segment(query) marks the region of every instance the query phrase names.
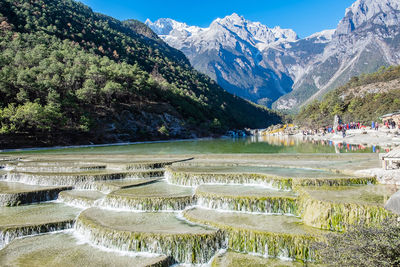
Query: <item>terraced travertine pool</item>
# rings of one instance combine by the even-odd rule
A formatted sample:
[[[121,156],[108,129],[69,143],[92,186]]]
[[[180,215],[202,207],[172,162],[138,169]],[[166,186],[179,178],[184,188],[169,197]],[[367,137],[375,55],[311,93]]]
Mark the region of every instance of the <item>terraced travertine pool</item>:
[[[331,231],[346,231],[346,224],[364,220],[374,225],[392,214],[383,208],[385,203],[398,188],[391,186],[378,185],[375,177],[355,177],[352,172],[366,166],[377,167],[379,163],[375,154],[337,155],[333,154],[205,155],[187,155],[77,154],[45,154],[2,155],[0,174],[0,266],[170,266],[175,264],[225,266],[301,266],[305,263],[318,267],[320,258],[312,243],[323,240],[323,235]]]

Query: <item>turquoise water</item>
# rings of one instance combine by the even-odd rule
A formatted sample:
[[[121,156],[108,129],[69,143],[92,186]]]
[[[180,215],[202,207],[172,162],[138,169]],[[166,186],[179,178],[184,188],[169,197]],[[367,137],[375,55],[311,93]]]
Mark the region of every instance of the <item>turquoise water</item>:
[[[311,141],[304,139],[285,137],[268,136],[268,137],[231,138],[196,140],[172,141],[166,142],[146,143],[142,143],[126,145],[119,145],[90,147],[64,148],[36,150],[22,151],[23,150],[9,151],[6,153],[39,153],[72,154],[80,154],[84,153],[95,154],[156,154],[160,155],[167,154],[222,154],[251,153],[255,154],[272,153],[367,153],[380,152],[380,147],[366,147],[358,145],[336,144],[331,142],[321,141]]]

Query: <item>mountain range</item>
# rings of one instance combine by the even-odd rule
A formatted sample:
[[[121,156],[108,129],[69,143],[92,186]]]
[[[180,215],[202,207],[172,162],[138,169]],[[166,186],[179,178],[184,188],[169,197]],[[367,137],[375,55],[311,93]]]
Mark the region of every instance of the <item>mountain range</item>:
[[[191,26],[165,17],[154,22],[149,20],[145,22],[158,36],[171,46],[182,51],[196,69],[208,75],[229,92],[257,103],[283,110],[293,110],[314,99],[319,99],[327,92],[347,82],[351,77],[376,71],[380,66],[396,65],[400,63],[400,0],[358,0],[346,9],[344,18],[340,21],[336,29],[326,30],[301,39],[293,30],[278,27],[270,28],[258,22],[252,22],[235,13],[222,19],[216,19],[206,28]]]

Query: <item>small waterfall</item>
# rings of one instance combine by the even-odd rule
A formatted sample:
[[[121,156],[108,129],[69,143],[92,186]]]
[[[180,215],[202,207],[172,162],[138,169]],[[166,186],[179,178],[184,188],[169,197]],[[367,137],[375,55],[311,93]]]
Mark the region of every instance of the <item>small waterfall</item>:
[[[264,256],[278,258],[284,258],[294,260],[300,260],[304,262],[317,260],[316,252],[312,248],[312,244],[317,240],[313,236],[302,235],[279,233],[266,233],[248,230],[231,229],[227,231],[228,239],[228,248],[241,253],[252,253]]]
[[[192,187],[204,184],[234,184],[241,185],[239,184],[252,185],[260,185],[265,186],[269,188],[273,188],[283,190],[292,190],[292,179],[290,178],[274,177],[262,174],[240,173],[220,173],[216,174],[208,173],[201,173],[179,172],[172,171],[171,169],[167,168],[165,172],[165,177],[169,183],[184,186],[192,186]]]
[[[145,172],[136,174],[121,172],[123,173],[110,173],[88,174],[73,174],[75,173],[67,174],[50,174],[30,173],[26,173],[10,172],[7,176],[7,181],[20,182],[28,184],[48,186],[73,186],[78,189],[90,189],[93,183],[97,181],[113,180],[127,178],[131,178],[134,176],[142,176],[139,178],[147,177],[151,177],[155,174],[152,172]]]
[[[150,211],[154,212],[161,211],[175,211],[184,210],[185,208],[194,204],[194,200],[192,196],[167,198],[161,197],[142,198],[124,197],[116,195],[110,194],[100,201],[97,206],[106,208],[139,211]]]
[[[197,205],[210,209],[233,211],[248,212],[262,213],[273,214],[286,214],[297,215],[297,201],[295,198],[287,197],[270,197],[258,198],[242,197],[238,198],[222,197],[213,196],[213,197],[201,196],[197,196]]]
[[[26,166],[22,165],[24,166],[16,166],[13,170],[20,172],[34,172],[55,173],[68,173],[88,171],[102,171],[106,169],[106,165],[98,166],[61,166],[63,165],[57,166]]]
[[[204,264],[208,262],[214,255],[224,244],[225,236],[220,230],[214,233],[202,234],[174,234],[140,233],[130,232],[104,227],[103,228],[93,224],[89,221],[79,218],[75,226],[75,230],[87,240],[89,240],[93,245],[124,251],[146,252],[169,255],[177,262],[184,263]]]
[[[0,194],[0,206],[16,206],[24,204],[29,204],[33,203],[49,201],[57,199],[60,192],[66,190],[71,190],[73,187],[62,187],[56,188],[44,189],[36,191],[28,192],[12,193]]]
[[[73,228],[74,220],[66,220],[68,221],[53,223],[49,223],[38,225],[34,225],[18,227],[8,227],[0,230],[0,249],[16,238],[30,235],[34,235],[43,233],[52,232]]]
[[[98,200],[87,198],[69,195],[68,192],[61,192],[57,200],[66,204],[69,205],[84,209],[97,206]]]

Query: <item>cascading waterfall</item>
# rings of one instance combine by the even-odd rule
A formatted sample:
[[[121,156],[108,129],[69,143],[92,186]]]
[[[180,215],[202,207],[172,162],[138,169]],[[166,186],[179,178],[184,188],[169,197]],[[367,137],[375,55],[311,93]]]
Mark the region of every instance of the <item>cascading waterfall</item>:
[[[24,204],[29,204],[39,202],[51,201],[56,199],[61,191],[66,190],[71,190],[73,187],[62,187],[58,188],[43,189],[29,192],[7,193],[4,194],[0,193],[0,206],[16,206]]]
[[[77,174],[69,173],[71,174],[57,174],[29,173],[9,172],[7,175],[7,181],[19,182],[27,184],[49,186],[73,186],[78,189],[90,189],[93,183],[97,181],[115,180],[119,179],[134,178],[143,178],[158,177],[163,175],[163,171],[155,171],[147,171],[132,173],[128,172],[114,173],[109,173],[87,174],[83,173]]]
[[[224,210],[247,212],[263,213],[270,214],[286,214],[297,215],[297,210],[298,210],[296,198],[285,197],[257,198],[243,197],[245,198],[238,197],[234,198],[228,197],[221,197],[215,196],[209,197],[201,195],[196,197],[197,201],[197,205],[203,207],[211,209]]]
[[[105,227],[97,224],[93,221],[81,214],[77,220],[75,226],[75,230],[86,239],[90,241],[92,244],[108,248],[123,251],[146,252],[169,255],[177,262],[184,263],[188,263],[203,264],[208,262],[220,248],[224,247],[225,238],[224,234],[218,230],[207,233],[174,233],[176,234],[169,233],[133,232],[125,230],[120,230],[116,228]]]
[[[192,196],[178,197],[171,197],[173,198],[166,197],[136,198],[132,197],[128,198],[116,195],[110,194],[100,201],[99,200],[98,206],[101,207],[113,209],[117,209],[137,211],[149,211],[153,212],[162,211],[177,211],[184,210],[185,208],[194,204],[194,200]]]
[[[171,169],[167,168],[165,172],[165,177],[169,183],[184,186],[192,186],[192,187],[205,184],[233,184],[240,185],[238,184],[249,185],[261,185],[270,188],[274,188],[284,190],[292,190],[292,178],[273,177],[268,175],[261,174],[239,173],[220,173],[216,174],[208,173],[201,173],[179,172],[172,171]]]
[[[35,235],[49,232],[53,232],[73,228],[74,220],[65,220],[67,221],[53,223],[49,223],[37,225],[30,225],[19,227],[9,227],[2,229],[0,227],[0,249],[16,238],[31,235]]]

